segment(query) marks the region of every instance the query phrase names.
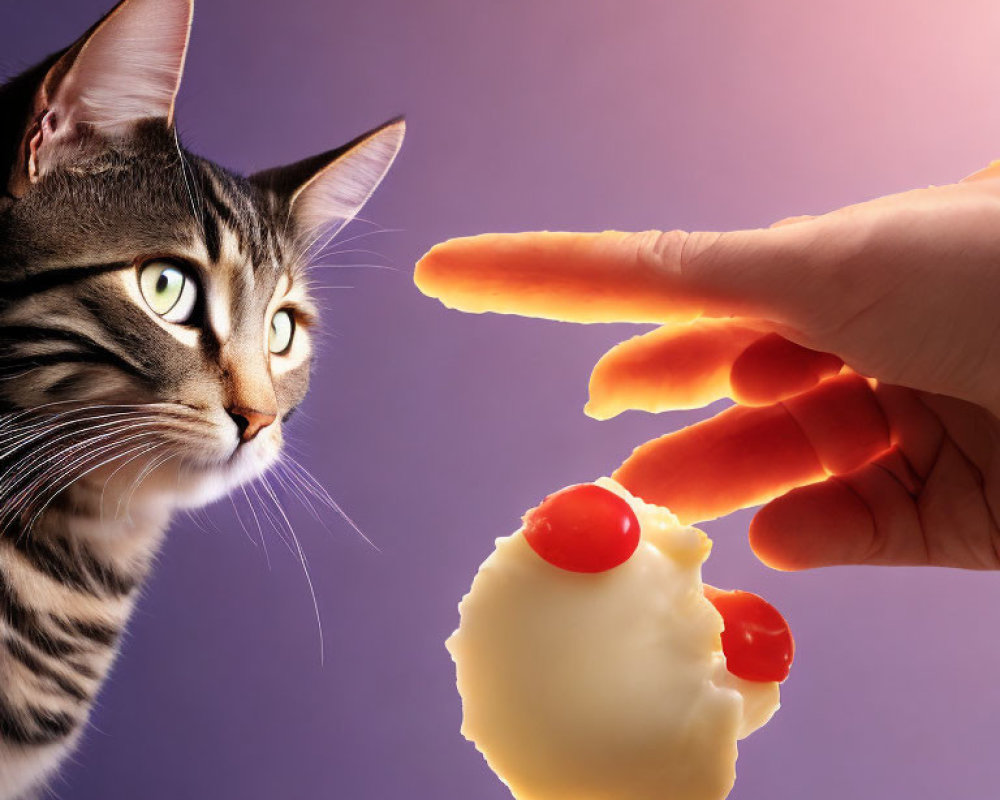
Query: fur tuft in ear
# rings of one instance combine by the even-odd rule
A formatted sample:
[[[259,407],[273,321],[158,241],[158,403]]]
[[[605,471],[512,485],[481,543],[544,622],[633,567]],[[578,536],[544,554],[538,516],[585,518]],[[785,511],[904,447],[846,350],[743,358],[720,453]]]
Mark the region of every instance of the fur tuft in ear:
[[[163,119],[168,126],[173,123],[174,106],[187,49],[194,0],[123,0],[117,6],[60,57],[47,73],[36,95],[31,124],[25,138],[20,175],[15,176],[13,187],[21,189],[72,156],[85,129],[110,138],[127,134],[137,122],[148,119]]]
[[[329,152],[286,166],[255,174],[251,180],[285,198],[289,205],[289,212],[298,235],[306,244],[309,251],[315,251],[331,240],[361,209],[387,173],[401,147],[405,133],[405,121],[397,118],[360,136],[348,144]]]

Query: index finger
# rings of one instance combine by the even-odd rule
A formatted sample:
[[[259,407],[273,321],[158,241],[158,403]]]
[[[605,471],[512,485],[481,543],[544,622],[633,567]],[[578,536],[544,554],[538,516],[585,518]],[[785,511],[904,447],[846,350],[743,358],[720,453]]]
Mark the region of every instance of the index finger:
[[[723,233],[641,232],[487,234],[449,240],[432,248],[417,264],[414,280],[421,291],[458,310],[477,313],[488,311],[583,323],[604,322],[664,323],[690,321],[699,317],[753,316],[783,321],[781,309],[791,307],[813,288],[816,260],[836,258],[829,245],[838,239],[827,235],[826,225],[818,219],[797,225]],[[821,236],[824,247],[814,247]]]

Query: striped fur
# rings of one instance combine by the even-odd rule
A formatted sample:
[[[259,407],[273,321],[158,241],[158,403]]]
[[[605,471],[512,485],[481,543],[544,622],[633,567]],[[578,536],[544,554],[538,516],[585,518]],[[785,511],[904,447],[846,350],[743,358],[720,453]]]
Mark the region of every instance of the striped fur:
[[[397,120],[321,157],[245,178],[182,149],[172,124],[173,100],[186,45],[191,0],[124,0],[78,42],[0,87],[0,175],[7,189],[0,197],[0,800],[21,797],[41,787],[79,738],[173,511],[210,502],[268,469],[280,456],[283,426],[308,389],[315,310],[309,291],[308,258],[353,216],[384,175],[402,142],[403,124]],[[177,322],[156,311],[141,285],[142,270],[150,263],[176,266],[197,289],[190,315]],[[280,352],[268,349],[268,328],[279,311],[294,320],[291,344]],[[138,46],[176,48],[145,60]]]

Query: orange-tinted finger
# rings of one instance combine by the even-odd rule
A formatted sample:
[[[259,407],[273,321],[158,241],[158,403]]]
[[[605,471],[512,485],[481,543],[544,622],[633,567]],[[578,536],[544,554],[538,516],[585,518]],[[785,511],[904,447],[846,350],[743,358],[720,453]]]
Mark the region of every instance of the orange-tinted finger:
[[[815,386],[822,380],[838,373],[843,365],[842,360],[834,355],[809,349],[794,343],[776,333],[771,333],[760,337],[743,350],[733,363],[729,378],[733,399],[744,405],[766,405],[801,393]]]
[[[750,540],[753,550],[763,562],[777,569],[794,570],[845,564],[902,564],[916,565],[928,563],[915,498],[920,490],[920,482],[896,449],[873,462],[845,475],[832,477],[820,483],[795,489],[768,504],[755,517],[750,526]]]
[[[676,285],[653,250],[654,233],[648,236],[609,231],[600,234],[555,232],[519,234],[489,234],[449,240],[432,248],[417,264],[414,279],[421,292],[441,300],[448,307],[475,313],[489,311],[577,322],[658,322],[691,320],[703,314],[704,304],[695,294]]]
[[[467,312],[498,312],[577,322],[687,322],[702,316],[763,318],[782,323],[808,317],[818,301],[830,302],[829,289],[821,289],[814,278],[826,268],[856,253],[850,229],[844,231],[839,217],[819,217],[807,223],[725,233],[645,232],[487,234],[449,240],[432,248],[417,264],[414,279],[419,289],[450,307]]]
[[[996,542],[1000,534],[982,482],[982,472],[950,438],[943,439],[929,474],[921,476],[897,447],[856,471],[790,492],[761,509],[751,525],[751,546],[764,562],[781,569],[802,569],[839,564],[928,565],[976,569],[997,569],[1000,565]]]
[[[590,398],[585,411],[595,419],[607,419],[629,409],[655,412],[702,407],[722,398],[730,397],[743,405],[768,405],[811,389],[822,380],[838,373],[844,363],[835,356],[804,348],[769,330],[771,324],[757,320],[704,320],[691,323],[665,326],[616,345],[599,360],[590,378]]]
[[[648,502],[667,506],[686,522],[709,519],[774,498],[795,487],[824,479],[827,475],[851,471],[890,447],[887,422],[866,379],[847,374],[831,378],[812,390],[780,404],[759,408],[733,407],[708,420],[644,444],[636,449],[613,476],[630,491]]]
[[[1000,534],[982,477],[993,456],[988,444],[992,427],[985,414],[971,408],[962,414],[959,401],[895,386],[879,385],[874,393],[890,424],[893,448],[861,468],[821,483],[797,489],[765,506],[751,524],[751,545],[763,561],[780,569],[797,569],[851,563],[948,566],[975,569],[996,569],[1000,564],[996,543]]]
[[[694,323],[666,326],[622,342],[606,353],[596,364],[591,375],[586,413],[595,419],[607,419],[629,409],[653,412],[702,407],[730,394],[730,369],[742,352],[764,334],[764,324],[747,321],[700,320]]]

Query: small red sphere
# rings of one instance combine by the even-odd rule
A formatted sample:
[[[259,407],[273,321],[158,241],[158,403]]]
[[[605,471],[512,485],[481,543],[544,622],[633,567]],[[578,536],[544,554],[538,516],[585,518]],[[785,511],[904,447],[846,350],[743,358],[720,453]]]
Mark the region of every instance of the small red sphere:
[[[640,535],[639,521],[628,502],[612,492],[594,484],[580,484],[565,488],[546,497],[541,504],[524,515],[524,535],[530,545],[539,556],[553,565],[569,571],[587,573],[595,573],[609,570],[627,561],[638,546]]]
[[[703,588],[706,596],[724,618],[724,628],[721,637],[728,670],[738,677],[753,681],[782,681],[788,676],[794,655],[794,641],[787,622],[775,608],[757,595],[743,591],[723,591],[707,585]]]

